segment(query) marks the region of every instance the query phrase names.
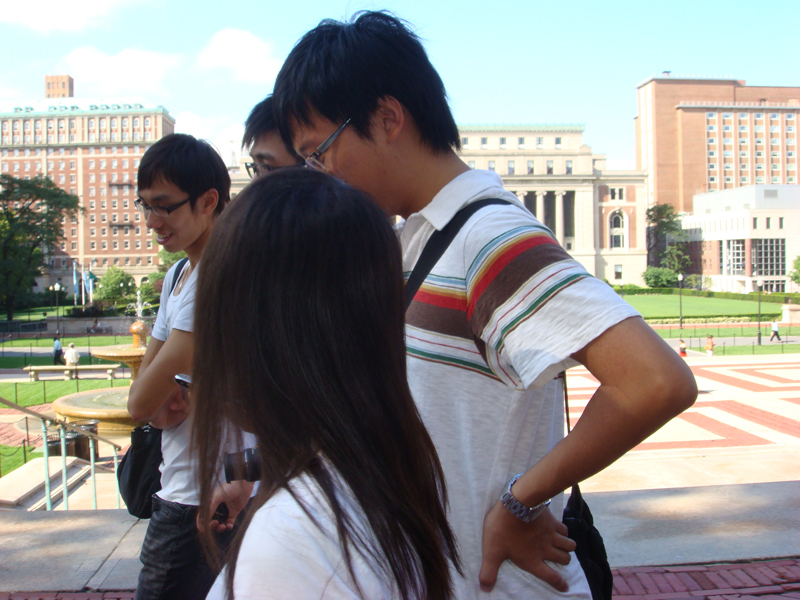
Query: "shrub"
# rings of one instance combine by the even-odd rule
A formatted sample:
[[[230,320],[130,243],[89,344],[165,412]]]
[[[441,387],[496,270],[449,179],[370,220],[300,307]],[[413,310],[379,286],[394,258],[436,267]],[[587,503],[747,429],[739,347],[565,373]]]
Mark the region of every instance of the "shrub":
[[[648,267],[642,275],[643,278],[648,287],[653,288],[661,288],[670,287],[676,285],[678,280],[677,275],[673,270],[661,267]]]

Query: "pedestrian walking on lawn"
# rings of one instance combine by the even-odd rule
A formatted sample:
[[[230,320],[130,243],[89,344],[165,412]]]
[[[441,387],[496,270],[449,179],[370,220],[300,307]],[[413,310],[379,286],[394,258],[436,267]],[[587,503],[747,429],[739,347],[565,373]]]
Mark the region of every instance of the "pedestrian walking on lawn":
[[[63,351],[61,343],[56,335],[53,339],[54,339],[53,350],[52,350],[54,365],[61,365],[65,364],[62,358]]]

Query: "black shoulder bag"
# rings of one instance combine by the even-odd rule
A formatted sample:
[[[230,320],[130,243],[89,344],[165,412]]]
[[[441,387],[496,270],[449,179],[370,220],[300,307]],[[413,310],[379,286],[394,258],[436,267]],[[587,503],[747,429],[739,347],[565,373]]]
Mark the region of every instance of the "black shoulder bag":
[[[130,514],[141,519],[149,519],[152,514],[152,496],[161,489],[160,468],[162,462],[161,441],[163,431],[146,424],[134,429],[131,433],[131,445],[118,466],[117,475],[120,495],[124,501]],[[179,262],[169,288],[171,295],[188,258],[184,258]]]
[[[576,542],[577,546],[575,553],[588,580],[593,600],[611,600],[612,596],[613,579],[602,537],[593,524],[593,518],[577,484],[573,488],[563,515],[563,523],[568,527],[568,536]],[[421,285],[460,230],[473,214],[486,206],[513,203],[499,199],[485,199],[470,204],[460,210],[442,230],[434,231],[425,246],[406,283],[405,290],[405,305],[407,311]],[[566,380],[565,372],[558,375],[563,381],[567,424],[570,429]]]
[[[593,517],[587,504],[583,498],[577,483],[572,488],[570,497],[564,510],[562,521],[568,528],[568,536],[575,541],[577,546],[575,553],[588,580],[593,600],[612,600],[613,578],[602,536],[593,524]],[[563,384],[567,428],[571,431],[569,412],[566,372],[561,372],[558,377],[562,380]]]

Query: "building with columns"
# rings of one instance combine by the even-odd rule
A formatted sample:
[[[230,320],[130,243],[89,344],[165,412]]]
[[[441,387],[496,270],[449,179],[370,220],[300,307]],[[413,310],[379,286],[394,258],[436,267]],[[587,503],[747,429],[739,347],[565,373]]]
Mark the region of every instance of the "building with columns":
[[[612,283],[644,285],[641,275],[647,267],[645,204],[646,175],[640,171],[607,171],[605,155],[594,154],[589,146],[583,143],[584,126],[579,124],[459,125],[462,148],[459,155],[470,167],[495,171],[502,177],[505,187],[516,194],[529,210],[553,232],[563,247],[593,275]]]
[[[742,293],[757,291],[757,282],[761,281],[764,292],[798,292],[800,287],[788,277],[796,257],[800,256],[800,185],[752,185],[719,192],[701,194],[694,196],[694,214],[683,216],[681,223],[688,240],[689,255],[692,260],[693,271],[712,279],[712,290]]]

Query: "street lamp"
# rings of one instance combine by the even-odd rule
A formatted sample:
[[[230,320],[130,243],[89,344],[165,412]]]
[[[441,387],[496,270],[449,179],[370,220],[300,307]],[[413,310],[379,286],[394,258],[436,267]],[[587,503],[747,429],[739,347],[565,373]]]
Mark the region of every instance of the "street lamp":
[[[678,273],[679,291],[679,329],[683,330],[682,329],[682,282],[684,278],[683,273],[679,274]]]
[[[59,308],[59,293],[61,289],[61,285],[57,282],[53,286],[56,296],[56,300],[57,322],[57,335],[61,334],[60,333],[60,329]]]
[[[763,283],[763,279],[757,279],[758,291],[758,326],[757,341],[758,345],[762,345],[761,335],[762,337],[761,330],[761,294]]]

